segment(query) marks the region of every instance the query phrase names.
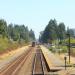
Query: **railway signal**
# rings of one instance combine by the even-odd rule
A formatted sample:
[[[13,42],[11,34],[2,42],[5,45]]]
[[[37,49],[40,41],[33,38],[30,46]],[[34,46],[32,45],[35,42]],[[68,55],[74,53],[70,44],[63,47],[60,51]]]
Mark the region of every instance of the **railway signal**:
[[[64,57],[65,63],[65,71],[66,69],[67,65],[66,67],[67,63],[67,57],[66,56]]]

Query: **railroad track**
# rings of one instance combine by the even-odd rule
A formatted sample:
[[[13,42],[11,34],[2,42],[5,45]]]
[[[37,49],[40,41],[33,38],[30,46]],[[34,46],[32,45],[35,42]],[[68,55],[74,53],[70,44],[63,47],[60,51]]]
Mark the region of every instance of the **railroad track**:
[[[46,75],[48,73],[49,69],[49,68],[43,54],[39,47],[30,47],[30,48],[17,58],[4,67],[4,68],[0,70],[0,75]]]
[[[20,56],[17,58],[15,59],[17,60],[15,60],[9,64],[4,68],[0,71],[0,75],[17,75],[18,72],[23,65],[27,58],[30,54],[32,52],[32,48],[28,48],[30,49],[28,50]]]
[[[41,48],[38,48],[35,55],[33,63],[32,75],[44,75],[48,72],[48,68],[46,64],[47,64],[40,49]]]

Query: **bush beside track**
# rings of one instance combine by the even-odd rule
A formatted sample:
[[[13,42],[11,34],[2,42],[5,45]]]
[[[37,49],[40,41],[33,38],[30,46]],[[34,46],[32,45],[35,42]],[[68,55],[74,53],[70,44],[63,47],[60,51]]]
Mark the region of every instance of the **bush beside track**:
[[[18,41],[14,42],[15,41],[9,41],[9,39],[0,37],[0,54],[2,54],[8,52],[12,50],[14,50],[20,47],[27,45],[28,44],[22,43],[18,43]]]

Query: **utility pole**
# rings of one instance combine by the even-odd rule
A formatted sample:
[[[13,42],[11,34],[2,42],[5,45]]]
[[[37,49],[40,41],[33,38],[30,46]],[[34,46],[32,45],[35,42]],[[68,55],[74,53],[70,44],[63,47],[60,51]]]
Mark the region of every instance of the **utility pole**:
[[[67,34],[69,39],[68,44],[68,48],[69,60],[69,65],[70,63],[70,52],[71,54],[70,49],[70,45],[71,47],[70,42],[70,34]]]
[[[69,65],[70,63],[70,33],[69,35]]]

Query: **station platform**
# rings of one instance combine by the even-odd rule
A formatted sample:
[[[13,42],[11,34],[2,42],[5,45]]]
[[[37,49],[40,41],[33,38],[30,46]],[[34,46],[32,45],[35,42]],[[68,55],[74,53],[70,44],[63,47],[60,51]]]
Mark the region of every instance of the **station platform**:
[[[46,46],[40,45],[40,47],[45,58],[48,65],[51,70],[59,70],[64,69],[64,65],[65,65],[64,61],[57,56],[53,53],[50,51],[48,51],[50,50],[45,47]]]

